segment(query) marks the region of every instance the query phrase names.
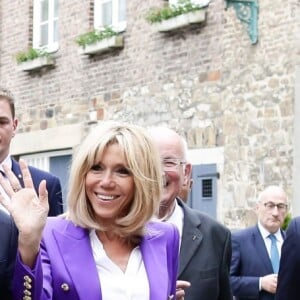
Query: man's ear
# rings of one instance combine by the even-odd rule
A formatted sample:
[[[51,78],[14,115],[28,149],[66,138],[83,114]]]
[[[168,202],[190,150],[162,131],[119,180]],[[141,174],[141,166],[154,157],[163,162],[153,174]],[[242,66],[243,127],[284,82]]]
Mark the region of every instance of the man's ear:
[[[18,124],[18,120],[16,117],[13,121],[13,138],[15,135]]]
[[[185,166],[184,175],[184,180],[183,185],[187,185],[190,177],[191,177],[192,169],[192,165],[189,163],[188,162]]]

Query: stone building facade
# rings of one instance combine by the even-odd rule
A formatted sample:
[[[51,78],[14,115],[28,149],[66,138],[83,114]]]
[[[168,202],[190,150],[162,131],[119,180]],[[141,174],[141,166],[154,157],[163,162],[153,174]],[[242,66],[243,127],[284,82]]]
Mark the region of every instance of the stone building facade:
[[[294,168],[298,156],[295,152],[296,97],[297,73],[299,66],[299,39],[300,5],[298,0],[263,0],[259,0],[258,32],[259,36],[257,44],[251,44],[245,25],[239,20],[233,7],[225,9],[227,0],[211,0],[206,12],[206,22],[162,34],[144,19],[151,6],[164,6],[168,2],[161,0],[144,1],[134,0],[127,1],[126,15],[127,25],[123,34],[124,48],[92,56],[80,55],[75,40],[79,35],[93,29],[93,0],[59,1],[59,48],[54,54],[56,66],[36,72],[23,72],[17,64],[15,57],[16,53],[31,46],[33,5],[31,0],[0,0],[0,84],[9,88],[17,99],[16,108],[19,125],[18,133],[13,142],[12,151],[16,156],[42,153],[46,151],[72,151],[80,142],[91,126],[91,113],[95,113],[98,121],[110,119],[132,122],[145,126],[161,124],[175,129],[187,138],[191,162],[196,163],[216,163],[220,176],[218,184],[217,219],[231,228],[241,227],[255,222],[253,207],[259,191],[267,185],[278,184],[283,186],[289,194],[293,208],[297,206],[294,198],[298,175]]]

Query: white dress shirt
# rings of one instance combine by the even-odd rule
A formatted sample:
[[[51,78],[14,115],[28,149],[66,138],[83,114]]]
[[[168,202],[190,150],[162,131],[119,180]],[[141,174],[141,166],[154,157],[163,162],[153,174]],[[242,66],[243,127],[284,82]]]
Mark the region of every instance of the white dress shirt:
[[[7,165],[11,170],[12,165],[12,161],[10,156],[9,156],[1,163],[0,168],[0,170],[4,173],[5,173],[3,167],[3,165]],[[0,192],[2,196],[6,199],[10,200],[9,196],[8,196],[0,184]],[[0,209],[4,211],[8,214],[10,213],[6,210],[6,209],[1,203],[0,205]],[[6,179],[7,181],[7,178]]]
[[[269,257],[271,257],[271,240],[268,235],[272,234],[264,228],[260,222],[258,222],[258,227],[261,235],[264,241],[266,249],[267,249]],[[278,231],[273,235],[276,237],[276,241],[279,254],[279,257],[281,257],[281,249],[283,242],[283,238],[279,227]],[[262,277],[260,277],[259,282],[259,290],[261,290],[261,285]]]
[[[270,234],[272,234],[268,231],[258,222],[258,224],[259,230],[262,236],[267,250],[270,258],[271,245],[271,241],[269,237]],[[281,248],[283,243],[283,239],[280,228],[278,230],[274,235],[276,238],[276,242],[279,254],[279,257],[281,257]]]
[[[102,298],[104,300],[110,300],[114,299],[123,300],[149,300],[150,295],[148,279],[142,257],[141,252],[139,247],[134,248],[131,253],[129,259],[125,272],[122,271],[107,255],[100,240],[97,237],[95,230],[90,230],[90,240],[94,258],[96,265],[101,286]]]
[[[179,239],[180,243],[179,248],[180,249],[182,235],[183,227],[184,214],[182,209],[178,204],[176,200],[175,201],[175,207],[172,213],[169,217],[169,218],[164,221],[174,224],[177,228],[179,232],[180,240]]]

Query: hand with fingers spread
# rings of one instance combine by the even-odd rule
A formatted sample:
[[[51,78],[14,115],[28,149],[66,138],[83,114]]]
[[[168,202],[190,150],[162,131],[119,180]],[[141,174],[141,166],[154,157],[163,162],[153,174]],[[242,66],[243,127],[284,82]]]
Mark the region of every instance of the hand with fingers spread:
[[[35,256],[38,252],[44,226],[47,218],[49,207],[46,186],[46,181],[41,181],[39,188],[39,196],[36,194],[28,167],[24,160],[20,160],[20,166],[24,181],[24,188],[22,188],[17,178],[11,170],[5,166],[3,166],[8,181],[0,174],[0,183],[7,195],[9,196],[10,200],[0,195],[0,201],[2,204],[9,212],[13,218],[19,231],[19,249],[23,262],[31,267],[35,259]]]

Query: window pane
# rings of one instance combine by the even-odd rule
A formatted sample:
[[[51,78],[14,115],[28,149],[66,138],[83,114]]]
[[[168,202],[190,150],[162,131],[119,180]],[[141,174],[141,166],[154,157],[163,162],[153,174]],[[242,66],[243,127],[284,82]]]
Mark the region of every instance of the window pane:
[[[44,22],[48,20],[48,15],[49,9],[48,4],[49,4],[48,0],[42,0],[41,3],[41,22]]]
[[[43,24],[41,27],[41,33],[40,42],[40,46],[43,46],[48,45],[48,24]]]
[[[213,183],[212,179],[203,179],[202,182],[202,198],[211,198],[212,196],[213,188],[213,184],[211,183]]]
[[[108,26],[112,24],[112,3],[111,1],[109,2],[103,3],[102,8],[102,25],[104,26]]]
[[[58,0],[54,0],[54,18],[57,18],[58,16]]]
[[[120,22],[125,21],[126,21],[126,0],[119,0],[119,18],[118,18]]]
[[[59,21],[55,20],[53,26],[54,26],[53,31],[53,42],[58,42],[58,22]]]

